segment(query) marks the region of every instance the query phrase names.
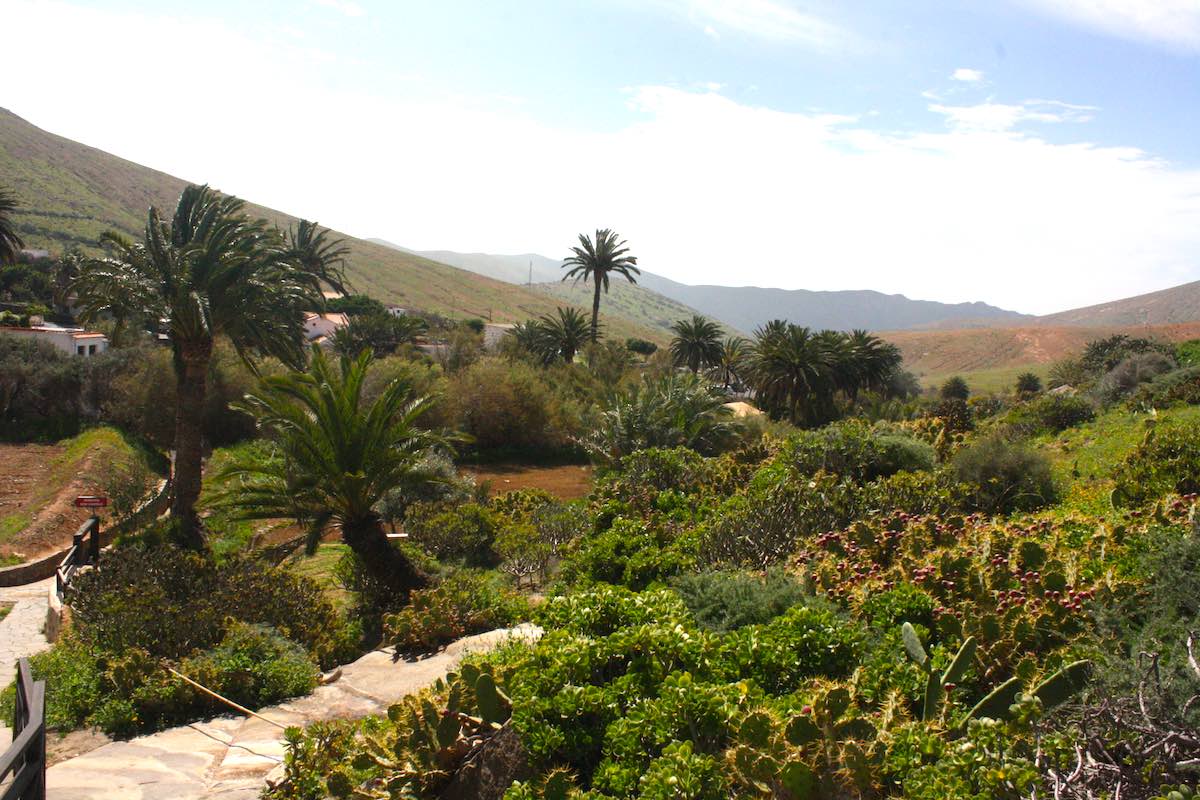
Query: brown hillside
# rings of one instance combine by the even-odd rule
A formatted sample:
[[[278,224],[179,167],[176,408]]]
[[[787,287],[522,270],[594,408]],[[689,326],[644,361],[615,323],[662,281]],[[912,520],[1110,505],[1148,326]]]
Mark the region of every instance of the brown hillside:
[[[1174,342],[1200,338],[1200,321],[1168,325],[1084,326],[1040,326],[1036,327],[884,332],[882,336],[900,348],[906,367],[921,376],[941,375],[1007,367],[1021,367],[1047,364],[1079,353],[1089,341],[1118,333],[1123,333]]]

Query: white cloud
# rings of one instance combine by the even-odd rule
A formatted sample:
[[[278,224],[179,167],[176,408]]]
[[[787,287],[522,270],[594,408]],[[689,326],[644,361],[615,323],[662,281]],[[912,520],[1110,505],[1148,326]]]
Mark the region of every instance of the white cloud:
[[[798,43],[818,49],[828,49],[846,44],[851,37],[837,26],[815,15],[801,11],[784,0],[653,0],[660,6],[671,12],[685,17],[700,27],[709,36],[715,39],[720,37],[721,31],[730,31],[760,39],[789,43]]]
[[[1195,0],[1020,0],[1024,5],[1084,27],[1117,37],[1156,42],[1174,47],[1195,50],[1200,49],[1200,3]]]
[[[939,103],[929,105],[929,111],[945,116],[951,127],[966,131],[1008,131],[1025,122],[1051,123],[1074,122],[1080,123],[1091,121],[1097,107],[1044,100],[1028,100],[1018,104],[1007,104],[988,102],[967,106],[951,106]]]
[[[971,83],[978,83],[983,81],[984,77],[984,73],[980,70],[967,68],[958,68],[952,73],[951,78],[956,81]]]
[[[353,0],[313,0],[317,5],[334,10],[348,17],[360,17],[365,16],[365,9],[358,3]]]
[[[1075,118],[1090,110],[1045,101],[938,108],[926,133],[902,134],[876,130],[879,119],[785,112],[739,103],[721,94],[655,86],[635,88],[628,97],[637,121],[598,133],[530,118],[525,108],[478,97],[422,96],[412,83],[396,84],[386,96],[367,93],[360,75],[344,61],[331,66],[298,48],[208,22],[106,12],[55,3],[8,0],[5,14],[19,30],[56,29],[57,58],[46,60],[39,41],[21,36],[5,45],[12,63],[38,63],[40,69],[4,86],[4,104],[39,126],[185,178],[206,181],[259,203],[318,220],[358,236],[377,236],[417,248],[562,254],[577,231],[612,225],[627,238],[647,269],[690,283],[734,283],[816,289],[870,288],[948,302],[979,299],[1024,311],[1046,312],[1124,296],[1200,278],[1200,171],[1176,168],[1137,149],[1051,143],[1023,129],[1024,123]],[[219,103],[197,115],[195,105],[179,101],[177,71],[144,69],[145,63],[179,63],[178,54],[213,49],[225,57],[205,64],[206,84],[221,87]],[[165,99],[152,115],[131,115],[111,101],[111,86],[128,85],[133,75],[146,95]],[[597,171],[604,177],[572,192],[576,176]]]

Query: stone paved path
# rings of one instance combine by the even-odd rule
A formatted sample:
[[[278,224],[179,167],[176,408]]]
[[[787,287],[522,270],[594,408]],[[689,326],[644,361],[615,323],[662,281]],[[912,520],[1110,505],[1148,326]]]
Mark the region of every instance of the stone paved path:
[[[10,587],[0,587],[0,603],[15,603],[14,607],[0,623],[0,689],[8,686],[16,676],[17,662],[20,658],[31,656],[46,649],[50,646],[43,632],[48,610],[48,593],[53,586],[55,578],[51,578],[22,586]],[[0,720],[0,747],[4,747],[11,741],[10,720]]]
[[[47,773],[48,796],[56,800],[142,800],[212,798],[224,800],[252,800],[259,797],[268,773],[283,760],[282,730],[260,719],[224,717],[126,741],[110,743],[83,755],[51,766]],[[541,631],[527,624],[514,629],[495,631],[461,639],[440,653],[417,662],[393,661],[390,652],[375,651],[344,667],[341,679],[319,689],[309,696],[259,711],[264,717],[284,725],[299,725],[318,720],[358,718],[379,713],[404,696],[425,688],[454,667],[464,654],[489,649],[513,637],[536,638]]]

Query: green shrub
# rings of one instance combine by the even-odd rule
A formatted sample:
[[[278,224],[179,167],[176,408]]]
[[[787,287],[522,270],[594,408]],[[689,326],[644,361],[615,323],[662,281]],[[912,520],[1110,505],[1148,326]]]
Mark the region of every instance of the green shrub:
[[[459,571],[445,578],[434,588],[413,592],[408,606],[384,618],[384,636],[401,653],[415,655],[428,653],[463,636],[508,626],[530,615],[528,604],[521,595],[498,587],[488,575]]]
[[[419,503],[410,507],[405,517],[405,528],[411,540],[440,560],[461,560],[465,565],[475,567],[490,567],[498,563],[499,558],[494,548],[496,535],[504,520],[500,514],[487,507],[474,502],[448,507],[441,504]]]
[[[318,669],[301,646],[285,637],[269,626],[236,622],[229,627],[221,641],[216,647],[181,661],[179,671],[201,684],[242,705],[255,708],[310,693],[317,685]],[[214,701],[197,698],[201,704],[216,712],[225,712],[227,707]]]
[[[1171,357],[1160,352],[1152,351],[1128,356],[1102,377],[1096,386],[1095,393],[1102,403],[1113,403],[1128,397],[1142,385],[1175,369],[1176,365]]]
[[[811,600],[798,580],[783,572],[773,571],[761,577],[738,572],[724,572],[710,571],[680,576],[671,582],[672,587],[681,596],[689,611],[701,627],[714,631],[725,632],[746,626],[765,623],[779,616],[792,607]]]
[[[798,689],[804,679],[819,676],[831,678],[845,677],[853,671],[861,654],[863,638],[861,631],[829,610],[808,606],[797,606],[766,624],[744,627],[728,635],[723,643],[722,651],[728,663],[742,676],[751,678],[770,695],[785,695]]]
[[[953,466],[956,478],[970,487],[969,504],[976,510],[991,514],[1036,510],[1055,502],[1057,495],[1049,462],[1045,456],[1020,443],[1010,441],[1000,436],[989,436],[973,443],[959,451],[954,457]]]
[[[1129,505],[1145,503],[1170,493],[1189,494],[1200,492],[1200,427],[1193,424],[1167,423],[1151,428],[1142,442],[1130,453],[1117,471],[1114,500]]]
[[[570,437],[576,433],[577,422],[555,411],[555,401],[550,388],[538,370],[526,364],[489,358],[485,358],[452,376],[447,387],[447,401],[457,428],[472,437],[474,448],[481,451],[508,451],[544,454],[547,449],[557,450],[568,446]]]
[[[830,425],[818,430],[804,432],[789,438],[785,443],[778,457],[802,475],[812,475],[821,470],[862,483],[904,471],[918,471],[932,469],[935,459],[933,448],[929,444],[899,433],[875,429],[857,419]]]
[[[688,540],[679,540],[676,533],[663,524],[624,517],[615,519],[608,529],[582,537],[566,555],[561,566],[561,578],[568,583],[605,583],[624,586],[634,590],[644,589],[653,583],[663,581],[691,567],[696,557],[690,550]]]
[[[1025,429],[1030,433],[1045,431],[1056,433],[1092,421],[1095,417],[1095,408],[1092,402],[1083,396],[1062,394],[1046,394],[1019,407],[1008,416],[1008,421]]]
[[[1182,404],[1192,405],[1200,404],[1200,366],[1192,366],[1161,375],[1141,386],[1130,402],[1136,408],[1155,408],[1159,409]]]
[[[548,630],[559,630],[586,637],[598,637],[610,635],[619,629],[650,624],[673,625],[682,623],[688,616],[687,608],[682,599],[672,591],[661,589],[638,593],[619,586],[596,586],[584,591],[550,598],[536,610],[535,621]]]
[[[909,583],[903,583],[884,592],[868,595],[860,607],[860,615],[872,626],[887,631],[899,628],[905,622],[921,626],[928,630],[934,629],[934,609],[937,604],[934,598],[928,592]]]
[[[126,736],[215,714],[228,713],[229,708],[169,673],[159,660],[141,648],[130,648],[119,653],[106,653],[90,646],[71,632],[48,650],[30,659],[35,678],[47,681],[47,724],[64,732],[85,725],[95,725],[111,735]],[[182,659],[176,667],[181,673],[237,703],[255,708],[309,693],[317,684],[318,668],[303,648],[268,627],[233,622],[217,646]],[[15,691],[11,685],[4,693],[2,709],[10,714]]]
[[[318,662],[328,666],[354,655],[356,645],[317,583],[289,571],[250,559],[238,559],[219,565],[200,555],[165,546],[143,548],[131,546],[104,553],[95,567],[81,572],[73,581],[66,598],[81,641],[103,652],[119,653],[138,648],[157,658],[178,659],[194,651],[214,646],[226,632],[226,619],[271,626],[307,649]]]

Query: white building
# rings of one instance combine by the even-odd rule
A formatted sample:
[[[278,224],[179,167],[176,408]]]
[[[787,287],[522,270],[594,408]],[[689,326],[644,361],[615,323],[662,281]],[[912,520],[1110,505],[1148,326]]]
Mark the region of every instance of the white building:
[[[0,327],[0,334],[45,341],[67,354],[89,357],[105,352],[108,347],[108,339],[104,334],[97,332],[90,332],[80,328],[68,328],[46,324],[37,324],[30,327]]]
[[[321,314],[314,312],[307,312],[304,319],[305,333],[306,339],[310,342],[330,337],[338,329],[349,325],[349,319],[346,314],[338,312]]]
[[[394,304],[387,304],[385,307],[389,314],[395,317],[404,317],[407,313],[407,309]]]

